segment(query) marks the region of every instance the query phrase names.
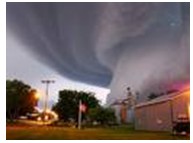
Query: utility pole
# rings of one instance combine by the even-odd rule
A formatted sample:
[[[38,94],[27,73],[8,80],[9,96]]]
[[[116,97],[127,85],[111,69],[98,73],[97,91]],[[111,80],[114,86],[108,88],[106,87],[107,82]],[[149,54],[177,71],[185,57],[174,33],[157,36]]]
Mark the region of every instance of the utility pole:
[[[46,94],[44,102],[44,112],[46,112],[47,108],[48,97],[49,93],[49,84],[54,83],[56,82],[53,80],[42,80],[41,82],[44,84],[46,84]]]

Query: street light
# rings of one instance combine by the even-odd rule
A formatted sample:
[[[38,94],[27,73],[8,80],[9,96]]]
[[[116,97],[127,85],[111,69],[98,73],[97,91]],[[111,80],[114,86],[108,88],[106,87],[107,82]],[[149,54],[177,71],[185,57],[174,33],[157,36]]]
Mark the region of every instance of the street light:
[[[35,92],[34,97],[36,100],[39,100],[40,96],[40,93],[39,92]]]
[[[37,106],[39,98],[40,98],[40,95],[38,91],[34,89],[33,88],[30,92],[30,97],[33,102],[33,105],[36,106]]]
[[[44,84],[46,84],[46,95],[44,103],[44,112],[46,112],[47,108],[48,97],[49,93],[49,84],[54,83],[56,82],[53,80],[42,80],[41,82]]]

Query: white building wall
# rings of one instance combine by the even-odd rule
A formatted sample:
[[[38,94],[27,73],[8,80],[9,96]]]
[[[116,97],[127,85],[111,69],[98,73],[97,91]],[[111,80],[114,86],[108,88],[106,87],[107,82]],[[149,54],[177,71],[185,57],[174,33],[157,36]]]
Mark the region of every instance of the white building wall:
[[[188,117],[189,115],[190,95],[190,91],[188,90],[180,93],[172,98],[171,99],[173,100],[167,100],[151,104],[147,104],[142,106],[136,106],[134,113],[135,115],[135,128],[138,130],[143,130],[162,131],[171,131],[172,129],[172,123],[173,121],[177,121],[177,118],[180,116],[184,116]]]
[[[190,97],[190,91],[185,91],[187,92],[183,92],[182,94],[175,98],[174,99],[172,103],[173,103],[173,120],[176,121],[178,117],[182,116],[187,117],[189,117],[189,113]]]
[[[136,129],[141,130],[148,130],[163,131],[167,131],[171,130],[171,123],[172,125],[171,117],[171,113],[170,106],[169,102],[163,102],[161,103],[148,106],[145,106],[135,109],[135,125]]]

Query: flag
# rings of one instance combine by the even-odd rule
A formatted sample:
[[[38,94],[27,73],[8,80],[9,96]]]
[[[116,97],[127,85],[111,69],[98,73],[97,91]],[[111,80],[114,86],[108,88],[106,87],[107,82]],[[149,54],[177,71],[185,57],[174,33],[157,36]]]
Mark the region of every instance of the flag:
[[[85,104],[80,104],[79,106],[79,110],[82,112],[86,112],[87,107],[86,106]]]

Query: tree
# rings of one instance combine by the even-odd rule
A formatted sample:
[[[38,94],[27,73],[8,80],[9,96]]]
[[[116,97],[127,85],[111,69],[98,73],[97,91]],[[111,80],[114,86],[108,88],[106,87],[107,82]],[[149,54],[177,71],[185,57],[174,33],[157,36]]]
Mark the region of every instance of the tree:
[[[115,111],[111,108],[97,107],[98,108],[93,108],[89,109],[88,114],[89,115],[87,115],[90,121],[92,122],[96,121],[103,125],[108,125],[116,122],[116,120]]]
[[[21,81],[17,80],[7,80],[6,83],[6,116],[7,118],[12,120],[17,118],[22,115],[24,115],[29,112],[31,112],[34,110],[34,106],[38,105],[37,104],[37,100],[34,98],[34,94],[36,93],[36,90],[32,89],[29,85],[26,84]]]
[[[159,94],[152,93],[148,96],[148,100],[151,100],[156,98],[159,97]]]
[[[168,90],[165,92],[156,93],[152,93],[148,96],[148,100],[150,100],[154,99],[158,97],[160,97],[164,95],[172,94],[173,93],[178,92],[178,90],[176,89],[169,89],[171,90]]]
[[[78,112],[79,108],[79,101],[81,98],[82,103],[86,105],[87,107],[87,109],[92,108],[98,107],[99,105],[99,101],[94,97],[94,93],[90,92],[86,92],[80,91],[80,92],[73,90],[63,90],[59,92],[59,97],[58,102],[54,105],[52,109],[59,115],[59,119],[61,119],[65,121],[70,121],[68,120],[72,119],[76,121],[77,121]],[[83,119],[85,118],[85,114],[83,114]]]

